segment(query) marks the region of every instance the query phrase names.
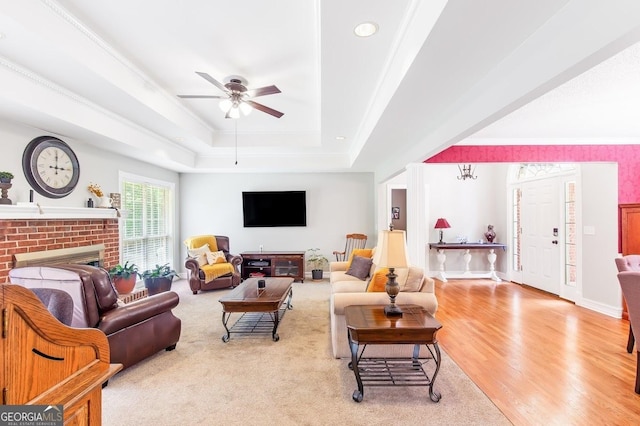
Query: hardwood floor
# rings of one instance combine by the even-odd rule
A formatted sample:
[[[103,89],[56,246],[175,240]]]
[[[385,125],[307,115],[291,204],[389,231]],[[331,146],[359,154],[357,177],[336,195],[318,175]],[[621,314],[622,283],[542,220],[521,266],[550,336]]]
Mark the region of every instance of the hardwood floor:
[[[490,280],[450,280],[446,283],[436,280],[436,293],[439,305],[436,317],[444,325],[437,336],[441,346],[462,369],[514,424],[577,425],[591,424],[608,425],[640,424],[640,395],[634,393],[636,367],[636,352],[627,353],[628,321],[612,318],[575,305],[547,293],[509,282],[496,283]],[[610,285],[618,285],[615,276]]]

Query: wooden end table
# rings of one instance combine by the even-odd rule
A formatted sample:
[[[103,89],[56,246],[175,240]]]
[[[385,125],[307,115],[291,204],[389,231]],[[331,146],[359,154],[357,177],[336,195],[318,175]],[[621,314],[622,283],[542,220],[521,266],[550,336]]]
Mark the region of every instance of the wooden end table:
[[[265,280],[265,288],[258,289],[258,278],[250,278],[244,281],[227,295],[218,300],[223,306],[222,321],[227,333],[221,338],[224,343],[228,342],[232,331],[236,333],[258,333],[271,332],[273,341],[278,341],[279,337],[277,333],[278,326],[287,310],[294,308],[291,304],[293,278],[259,278]],[[230,328],[226,325],[233,312],[244,314]]]
[[[358,388],[352,395],[354,401],[361,402],[364,395],[364,382],[369,386],[428,386],[430,399],[434,402],[438,402],[442,396],[433,390],[434,383],[440,367],[441,356],[436,336],[437,332],[442,326],[438,321],[421,307],[416,305],[399,305],[403,312],[403,317],[385,316],[384,305],[353,305],[345,307],[345,314],[349,344],[352,356],[349,366],[354,372]],[[411,358],[363,358],[365,350],[368,344],[414,344],[413,354]],[[419,358],[420,345],[425,345],[432,357]],[[431,360],[434,364],[431,378],[424,368]],[[358,356],[360,345],[362,345],[362,350]]]

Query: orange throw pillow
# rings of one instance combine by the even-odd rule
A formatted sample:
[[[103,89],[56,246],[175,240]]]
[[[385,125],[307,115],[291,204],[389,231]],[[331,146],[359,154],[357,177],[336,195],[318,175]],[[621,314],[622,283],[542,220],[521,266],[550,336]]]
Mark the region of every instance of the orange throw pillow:
[[[382,292],[386,291],[385,288],[388,279],[386,275],[390,272],[388,268],[378,268],[375,272],[368,285],[366,291],[369,292]]]
[[[350,267],[354,256],[358,256],[368,258],[372,258],[372,249],[354,249],[348,258],[347,269]]]

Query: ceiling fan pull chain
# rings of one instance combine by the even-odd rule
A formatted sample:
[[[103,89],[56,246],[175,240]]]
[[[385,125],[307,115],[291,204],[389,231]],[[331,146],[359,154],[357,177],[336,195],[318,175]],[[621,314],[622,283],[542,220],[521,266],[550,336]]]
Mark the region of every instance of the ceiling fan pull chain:
[[[238,149],[237,140],[237,125],[238,119],[234,120],[235,126],[235,165],[239,164],[238,163],[237,158]]]

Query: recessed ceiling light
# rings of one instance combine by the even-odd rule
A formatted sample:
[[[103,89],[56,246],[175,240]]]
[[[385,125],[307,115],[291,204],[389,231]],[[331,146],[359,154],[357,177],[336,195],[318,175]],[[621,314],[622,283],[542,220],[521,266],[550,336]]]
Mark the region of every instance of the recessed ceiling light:
[[[377,24],[373,22],[364,22],[354,27],[354,32],[357,36],[362,37],[368,37],[373,35],[377,32],[378,28]]]
[[[336,136],[336,138],[334,139],[339,140],[344,140],[347,138],[344,136]]]

